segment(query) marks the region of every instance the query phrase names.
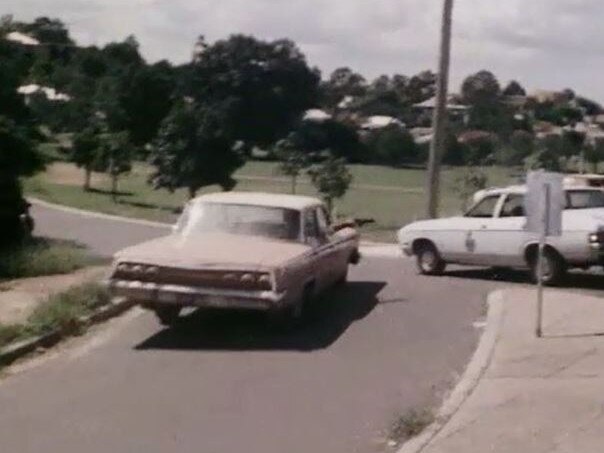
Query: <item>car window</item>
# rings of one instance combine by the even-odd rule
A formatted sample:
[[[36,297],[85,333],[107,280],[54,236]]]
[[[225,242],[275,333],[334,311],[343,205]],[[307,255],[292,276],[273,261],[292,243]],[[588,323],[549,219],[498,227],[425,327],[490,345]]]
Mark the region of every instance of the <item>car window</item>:
[[[567,204],[566,209],[585,209],[600,208],[604,207],[604,192],[597,190],[577,190],[575,191],[567,191]]]
[[[477,204],[466,213],[465,217],[478,218],[488,218],[493,217],[496,206],[500,197],[499,195],[492,195],[484,198]]]
[[[319,235],[317,219],[315,210],[307,210],[304,214],[304,233],[306,238],[318,238]]]
[[[318,227],[320,232],[324,233],[322,234],[327,234],[327,233],[329,229],[329,223],[324,208],[320,207],[318,207],[316,211]]]
[[[500,213],[500,217],[525,217],[524,202],[524,196],[517,194],[513,194],[507,196]]]

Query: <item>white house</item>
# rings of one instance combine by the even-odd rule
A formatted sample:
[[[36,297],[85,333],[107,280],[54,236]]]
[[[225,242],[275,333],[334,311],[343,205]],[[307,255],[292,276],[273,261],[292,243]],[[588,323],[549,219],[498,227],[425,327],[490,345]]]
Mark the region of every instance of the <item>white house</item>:
[[[20,86],[17,90],[18,93],[28,97],[35,93],[41,92],[45,95],[48,100],[53,101],[66,102],[71,100],[71,97],[67,94],[58,92],[54,88],[42,86],[35,84],[26,85]]]
[[[41,43],[36,39],[32,37],[22,33],[15,31],[7,34],[5,37],[7,40],[28,46],[37,46]]]
[[[397,126],[402,128],[406,125],[396,118],[389,116],[377,115],[368,117],[365,120],[361,125],[361,129],[367,131],[382,129],[391,126]]]
[[[303,119],[304,121],[319,122],[323,122],[332,119],[332,115],[320,109],[310,109],[305,112]]]

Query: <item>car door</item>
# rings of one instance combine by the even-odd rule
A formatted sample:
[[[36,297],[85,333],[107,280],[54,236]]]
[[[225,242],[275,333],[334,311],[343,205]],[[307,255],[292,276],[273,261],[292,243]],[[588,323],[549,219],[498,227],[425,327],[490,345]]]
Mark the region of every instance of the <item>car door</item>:
[[[333,244],[326,230],[320,227],[316,206],[305,210],[303,215],[305,242],[312,248],[311,255],[311,263],[315,284],[315,290],[320,291],[330,286],[335,277],[335,272],[333,268],[335,257]]]
[[[524,195],[517,193],[503,194],[500,204],[492,218],[485,220],[475,235],[477,246],[477,264],[481,264],[493,266],[520,266],[524,264],[523,247],[527,239],[527,233],[523,230],[526,219],[524,209]]]
[[[462,228],[463,238],[462,252],[458,261],[464,264],[483,264],[488,263],[491,247],[488,237],[485,233],[493,224],[494,217],[500,205],[501,194],[492,194],[484,197],[465,214]]]

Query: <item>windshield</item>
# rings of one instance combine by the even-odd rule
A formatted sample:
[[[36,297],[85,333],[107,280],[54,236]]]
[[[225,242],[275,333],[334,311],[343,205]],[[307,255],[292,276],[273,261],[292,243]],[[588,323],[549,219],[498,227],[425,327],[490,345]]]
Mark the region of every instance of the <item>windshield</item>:
[[[296,210],[282,208],[248,205],[213,203],[206,202],[193,205],[184,212],[177,229],[181,234],[188,235],[218,232],[241,235],[258,236],[282,240],[295,241],[300,238],[300,213]]]
[[[577,191],[567,191],[567,209],[581,209],[604,208],[604,192],[597,190],[581,190]]]

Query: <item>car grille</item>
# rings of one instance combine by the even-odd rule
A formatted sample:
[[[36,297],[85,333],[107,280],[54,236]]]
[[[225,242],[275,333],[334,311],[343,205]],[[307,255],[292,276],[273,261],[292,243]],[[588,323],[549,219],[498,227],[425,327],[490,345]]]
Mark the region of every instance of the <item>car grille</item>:
[[[120,263],[113,274],[113,278],[162,284],[167,284],[238,290],[272,290],[272,281],[269,274],[264,272],[252,272],[217,270],[197,270],[169,267],[146,265],[134,263]]]

